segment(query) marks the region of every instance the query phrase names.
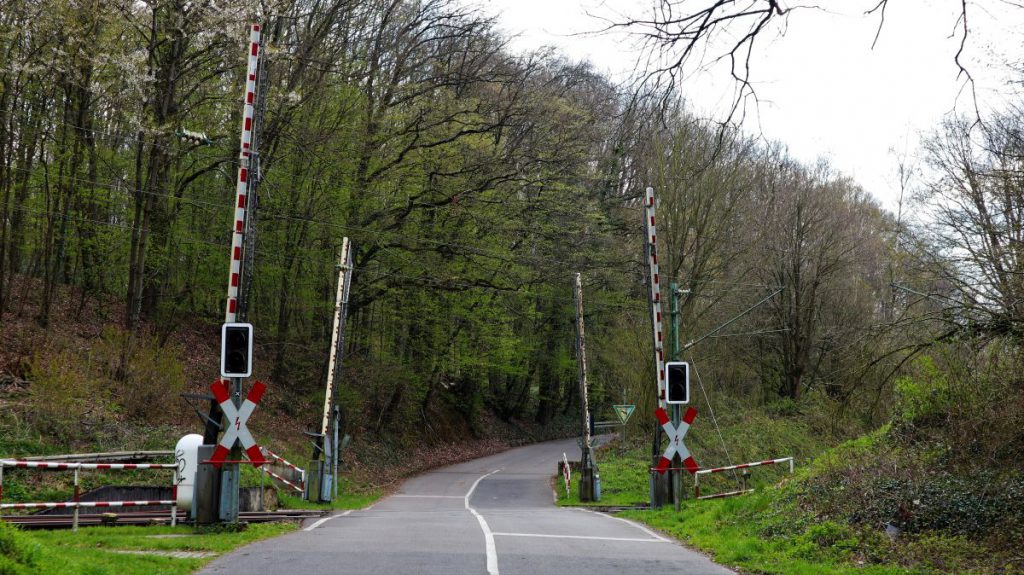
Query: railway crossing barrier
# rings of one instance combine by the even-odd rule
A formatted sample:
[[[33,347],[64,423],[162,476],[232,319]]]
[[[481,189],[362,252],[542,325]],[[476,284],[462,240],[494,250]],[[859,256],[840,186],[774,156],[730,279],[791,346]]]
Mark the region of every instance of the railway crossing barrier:
[[[728,471],[789,462],[789,470],[791,474],[794,472],[794,457],[786,457],[781,458],[715,468],[703,469],[697,470],[694,474],[694,490],[695,498],[699,500],[720,498],[734,496],[752,492],[755,490],[746,488],[746,479],[744,476],[742,489],[738,490],[723,492],[707,495],[701,495],[700,484],[700,476]]]
[[[566,496],[569,496],[570,492],[571,482],[571,470],[570,465],[565,452],[563,452],[562,471],[566,492]]]
[[[171,506],[171,526],[177,525],[176,491],[179,477],[178,464],[130,463],[99,463],[31,461],[2,459],[0,463],[0,512],[5,509],[41,509],[70,508],[74,509],[72,529],[77,532],[80,508],[106,508],[156,506]],[[174,474],[172,484],[172,500],[117,501],[104,501],[88,502],[80,500],[81,495],[79,472],[84,470],[173,470]],[[72,501],[54,502],[2,503],[3,485],[3,471],[6,468],[38,469],[45,470],[74,470],[74,495]]]
[[[305,493],[306,483],[306,471],[273,452],[267,448],[261,445],[262,455],[268,461],[261,466],[261,470],[265,472],[273,478],[277,480],[300,493]],[[269,467],[273,463],[278,463],[300,474],[300,480],[298,484],[295,483],[270,470]]]

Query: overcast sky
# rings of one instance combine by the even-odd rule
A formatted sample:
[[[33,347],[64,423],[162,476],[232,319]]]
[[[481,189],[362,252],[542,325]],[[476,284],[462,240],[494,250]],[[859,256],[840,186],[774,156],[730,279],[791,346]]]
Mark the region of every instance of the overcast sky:
[[[878,0],[823,0],[817,3],[836,11],[798,10],[791,14],[784,34],[772,31],[759,46],[752,70],[761,107],[749,114],[746,129],[786,143],[793,154],[807,162],[825,156],[840,170],[853,177],[891,209],[897,202],[896,154],[906,153],[913,163],[921,135],[934,128],[949,111],[974,112],[974,102],[953,60],[960,43],[956,27],[960,3],[953,0],[894,0],[887,9],[886,20],[877,45],[872,49],[879,18],[863,14]],[[616,12],[640,15],[658,0],[476,0],[485,10],[499,15],[503,30],[516,36],[512,48],[526,51],[546,45],[556,46],[573,59],[587,59],[614,78],[624,79],[632,72],[637,57],[632,39],[619,35],[577,36],[601,28],[601,22],[587,13],[613,16]],[[1013,98],[1012,73],[1007,63],[1024,59],[1024,10],[1001,0],[987,0],[982,4],[967,4],[971,31],[963,60],[975,78],[981,108],[997,107]],[[684,82],[683,93],[700,114],[720,117],[726,113],[734,87],[723,68],[692,75]]]

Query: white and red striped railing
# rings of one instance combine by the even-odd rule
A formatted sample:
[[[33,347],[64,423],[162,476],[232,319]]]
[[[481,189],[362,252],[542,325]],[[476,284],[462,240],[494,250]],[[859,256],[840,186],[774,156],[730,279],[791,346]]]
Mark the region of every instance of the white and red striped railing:
[[[748,493],[753,491],[753,489],[746,489],[744,484],[744,488],[739,490],[713,494],[702,496],[700,490],[700,476],[702,475],[718,473],[735,470],[751,468],[760,466],[771,465],[789,462],[789,472],[794,473],[794,457],[784,457],[780,458],[746,463],[722,467],[701,469],[694,472],[694,490],[696,499],[712,499],[726,497]]]
[[[21,460],[0,460],[0,464],[4,467],[45,469],[64,470],[81,469],[96,470],[131,470],[154,469],[178,469],[178,464],[138,464],[104,463],[60,462],[27,461]]]
[[[264,468],[264,471],[273,478],[300,493],[304,493],[304,485],[298,485],[277,474],[270,470]]]
[[[0,512],[4,509],[46,509],[69,508],[74,509],[72,529],[78,531],[79,508],[108,508],[154,506],[171,506],[171,526],[177,525],[177,507],[176,502],[179,464],[127,463],[61,462],[33,461],[6,459],[0,459]],[[172,482],[172,500],[103,501],[80,501],[81,491],[78,473],[82,470],[173,470],[174,476]],[[74,471],[74,493],[72,501],[56,502],[2,503],[3,491],[3,472],[5,468],[35,469],[44,470],[67,470]]]
[[[267,468],[268,464],[264,464],[263,468],[271,477],[300,492],[305,493],[306,471],[273,452],[269,449],[265,447],[261,447],[263,453],[266,458],[298,472],[300,476],[300,482],[298,485],[273,472]]]
[[[176,500],[140,500],[138,501],[100,501],[92,502],[86,501],[27,503],[12,503],[0,504],[0,509],[46,509],[69,508],[97,508],[120,507],[163,506],[175,506]]]

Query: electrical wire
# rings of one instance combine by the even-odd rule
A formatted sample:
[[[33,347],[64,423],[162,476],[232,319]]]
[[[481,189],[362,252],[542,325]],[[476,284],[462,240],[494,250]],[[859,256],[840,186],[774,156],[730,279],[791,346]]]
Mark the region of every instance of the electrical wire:
[[[690,360],[690,364],[693,368],[696,378],[701,389],[709,409],[712,420],[727,458],[728,465],[732,466],[733,462],[722,433],[709,397],[701,378],[694,359],[691,353]],[[738,479],[737,470],[733,470],[734,478]]]
[[[571,297],[554,296],[523,290],[514,286],[500,287],[483,285],[422,274],[412,275],[391,271],[387,271],[370,282],[379,281],[387,277],[398,278],[414,282],[445,288],[459,288],[465,290],[473,289],[501,293],[506,293],[540,299],[569,303],[573,301]],[[288,258],[320,265],[327,261],[326,255],[324,260],[296,255],[292,253],[287,254],[256,248],[256,255],[283,260]],[[104,226],[125,231],[132,231],[133,225],[70,216],[66,216],[67,221]],[[218,248],[227,250],[231,243],[177,236],[177,241],[195,245]],[[587,308],[610,309],[638,309],[647,305],[643,302],[635,303],[620,302],[622,303],[591,303]],[[34,210],[25,206],[15,206],[14,210],[37,215],[63,217],[62,214],[40,210]],[[378,271],[378,266],[354,266],[353,270],[368,272]],[[322,248],[321,252],[333,254],[333,250]]]

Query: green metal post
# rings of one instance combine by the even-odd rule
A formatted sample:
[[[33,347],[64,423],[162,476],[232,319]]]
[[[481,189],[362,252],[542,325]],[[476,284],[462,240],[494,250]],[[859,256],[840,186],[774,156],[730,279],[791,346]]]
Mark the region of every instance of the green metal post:
[[[680,348],[679,341],[679,292],[677,283],[671,281],[670,286],[671,300],[670,308],[671,328],[672,332],[670,357],[672,361],[679,361]],[[678,513],[681,509],[681,498],[682,480],[680,468],[682,464],[678,454],[673,457],[672,487],[674,507]],[[681,406],[674,403],[671,407],[671,419],[674,426],[678,427],[681,421]]]

